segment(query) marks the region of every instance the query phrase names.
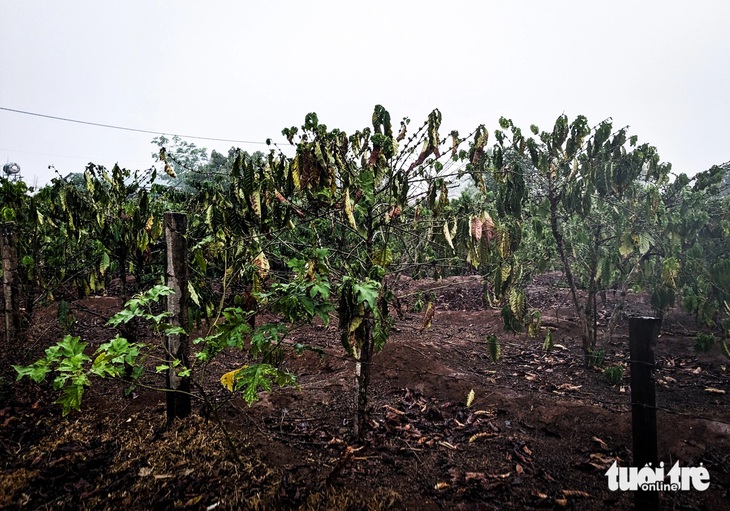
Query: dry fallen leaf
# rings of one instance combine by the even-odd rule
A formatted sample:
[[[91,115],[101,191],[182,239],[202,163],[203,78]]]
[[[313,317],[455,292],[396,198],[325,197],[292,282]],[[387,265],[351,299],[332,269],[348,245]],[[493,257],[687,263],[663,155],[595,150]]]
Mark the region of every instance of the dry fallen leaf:
[[[449,487],[449,484],[445,482],[438,482],[434,487],[435,490],[441,490]]]
[[[588,493],[584,491],[576,490],[562,490],[563,495],[567,497],[590,497],[592,496]]]
[[[573,385],[568,383],[564,383],[560,385],[557,388],[561,390],[571,391],[575,391],[579,390],[582,386],[583,385]]]
[[[139,469],[138,475],[141,477],[145,477],[150,475],[153,471],[153,467],[143,467]]]
[[[608,450],[608,445],[601,439],[593,435],[592,440],[596,442],[600,445],[602,449],[607,450]]]
[[[504,479],[509,478],[512,474],[508,472],[509,473],[497,474],[486,474],[491,478]]]
[[[396,415],[405,415],[405,412],[404,412],[393,407],[388,405],[384,405],[383,408],[384,408],[389,412]]]
[[[497,436],[497,433],[481,432],[476,434],[469,438],[469,443],[472,443],[477,440],[483,438],[489,438]]]

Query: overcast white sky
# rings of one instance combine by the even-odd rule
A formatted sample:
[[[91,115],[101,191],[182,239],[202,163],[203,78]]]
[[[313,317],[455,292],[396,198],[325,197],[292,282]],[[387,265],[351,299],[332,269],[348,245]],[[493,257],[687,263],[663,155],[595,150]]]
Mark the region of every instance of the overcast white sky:
[[[457,128],[463,135],[484,123],[492,134],[500,116],[510,117],[526,130],[532,123],[549,130],[558,115],[586,115],[593,125],[610,116],[616,127],[628,125],[640,141],[652,143],[677,172],[695,173],[730,159],[730,2],[722,0],[604,1],[573,0],[431,1],[368,0],[363,2],[337,1],[80,1],[0,0],[0,107],[138,129],[263,143],[267,137],[282,141],[281,128],[301,124],[306,113],[316,111],[322,123],[350,132],[368,125],[375,103],[387,107],[395,124],[407,115],[417,127],[434,107],[442,111],[444,133]],[[87,162],[143,169],[152,165],[152,135],[80,125],[0,110],[0,160],[19,162],[27,182],[43,184],[54,176],[47,166],[53,164],[63,174],[83,170]],[[201,146],[225,152],[233,143],[190,140]],[[267,149],[265,145],[235,144],[249,151]]]

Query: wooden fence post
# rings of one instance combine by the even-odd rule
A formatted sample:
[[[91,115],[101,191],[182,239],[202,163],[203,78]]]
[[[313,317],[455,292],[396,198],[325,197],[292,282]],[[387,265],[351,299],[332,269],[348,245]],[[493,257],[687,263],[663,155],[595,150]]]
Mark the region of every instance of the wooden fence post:
[[[650,317],[631,317],[629,321],[630,368],[632,418],[633,463],[639,470],[649,463],[655,469],[658,465],[656,402],[656,393],[653,373],[655,366],[654,349],[661,325],[661,319]],[[635,509],[640,510],[654,511],[659,509],[659,497],[658,492],[637,490],[635,494]]]
[[[167,311],[171,313],[169,320],[171,325],[187,328],[188,324],[188,304],[189,300],[188,279],[188,265],[186,232],[187,226],[187,216],[182,213],[165,212],[164,217],[164,227],[167,250],[166,267],[166,285],[174,290],[174,294],[167,297]],[[167,421],[169,425],[175,418],[183,418],[189,416],[191,409],[190,382],[189,377],[180,377],[177,373],[184,368],[188,367],[189,339],[187,334],[166,335],[166,347],[167,358],[170,366],[167,377]],[[172,360],[179,360],[183,363],[176,368],[172,366]]]
[[[10,348],[13,340],[17,337],[20,329],[20,318],[19,295],[17,235],[14,222],[0,223],[0,254],[2,259],[3,281],[3,310],[6,347]]]

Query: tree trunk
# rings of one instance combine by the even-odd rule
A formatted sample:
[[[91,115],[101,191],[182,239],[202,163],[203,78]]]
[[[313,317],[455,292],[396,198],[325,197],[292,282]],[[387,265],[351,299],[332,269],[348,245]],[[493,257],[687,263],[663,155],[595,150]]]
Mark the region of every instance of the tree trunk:
[[[577,289],[568,257],[566,252],[565,241],[558,225],[558,213],[557,209],[561,197],[554,195],[551,190],[550,199],[550,219],[551,231],[554,237],[565,275],[570,291],[575,310],[581,325],[582,339],[584,348],[589,345],[590,331],[589,323],[584,313],[584,307],[580,304],[577,293]]]
[[[372,359],[374,352],[374,345],[372,337],[372,313],[367,313],[360,327],[362,329],[363,343],[359,361],[357,362],[356,377],[357,388],[356,392],[355,413],[353,425],[353,434],[356,440],[361,440],[366,429],[369,384],[372,364]]]
[[[19,293],[17,235],[15,222],[8,222],[0,225],[0,250],[2,262],[3,278],[3,297],[4,321],[6,348],[11,348],[19,333],[21,323],[20,318]]]
[[[174,213],[166,212],[164,216],[165,237],[167,246],[166,285],[173,289],[174,294],[167,297],[167,311],[171,313],[169,320],[171,325],[186,328],[188,324],[188,306],[189,298],[186,230],[187,226],[187,215],[180,213]],[[189,367],[189,340],[187,334],[166,335],[166,352],[169,367],[167,377],[167,421],[169,425],[174,419],[187,417],[191,410],[190,378],[179,376],[178,371]],[[172,367],[175,361],[181,361],[179,367]]]
[[[356,368],[356,380],[357,386],[356,393],[355,412],[353,424],[353,435],[357,441],[361,440],[364,434],[366,426],[368,399],[368,391],[374,351],[374,344],[372,332],[372,328],[374,315],[372,310],[366,310],[363,320],[356,333],[356,337],[362,339],[361,353]],[[372,268],[373,244],[374,233],[372,212],[369,212],[366,218],[367,231],[366,242],[366,249],[367,259],[365,265],[365,272],[367,276]]]
[[[597,340],[597,304],[598,283],[596,280],[599,260],[598,253],[600,245],[600,239],[601,227],[600,225],[593,228],[594,242],[590,259],[590,270],[588,295],[585,310],[585,322],[588,327],[586,330],[588,334],[584,339],[583,346],[584,353],[586,360],[586,365],[590,365],[591,361],[591,356],[595,348]]]

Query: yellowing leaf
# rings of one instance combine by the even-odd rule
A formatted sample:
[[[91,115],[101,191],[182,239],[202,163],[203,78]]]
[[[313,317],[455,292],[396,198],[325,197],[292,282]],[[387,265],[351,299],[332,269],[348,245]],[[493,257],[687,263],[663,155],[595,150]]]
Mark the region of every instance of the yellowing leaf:
[[[349,226],[354,230],[357,230],[357,225],[354,217],[353,210],[353,205],[350,196],[349,192],[349,188],[346,188],[345,192],[344,203],[344,207]]]
[[[500,237],[500,242],[499,246],[500,254],[505,259],[510,256],[510,237],[509,232],[505,230]]]
[[[299,156],[297,155],[292,161],[290,168],[291,176],[293,185],[295,189],[300,190],[301,188],[300,176],[299,161]]]
[[[261,199],[260,194],[258,190],[253,190],[249,196],[250,205],[252,210],[256,216],[260,219],[262,214],[261,205]]]
[[[166,162],[164,164],[164,170],[167,175],[173,178],[177,178],[176,174],[170,165]]]
[[[630,234],[628,234],[621,237],[621,244],[619,247],[619,252],[622,257],[625,258],[629,257],[634,251],[634,246],[633,241]]]
[[[200,307],[200,298],[191,281],[188,281],[188,289],[191,300],[199,307]]]
[[[510,265],[506,263],[501,266],[500,272],[501,270],[501,278],[502,282],[506,282],[510,275],[512,271],[512,269]]]
[[[563,495],[567,497],[584,497],[588,498],[592,496],[588,493],[584,491],[576,490],[562,490]]]
[[[491,432],[481,432],[474,435],[469,438],[468,443],[472,443],[478,439],[495,437],[498,434]]]
[[[435,307],[433,302],[429,302],[425,311],[422,325],[422,329],[426,329],[431,327],[433,318],[435,313]]]
[[[475,397],[475,393],[473,389],[471,389],[468,394],[466,402],[466,406],[469,407],[471,406]]]
[[[443,230],[444,236],[448,244],[453,251],[454,247],[453,242],[448,224],[448,221],[446,221],[443,226]]]
[[[348,327],[348,332],[351,333],[355,331],[362,323],[363,319],[363,316],[355,316],[353,317],[352,317]]]
[[[222,386],[233,393],[235,382],[236,374],[248,366],[243,366],[243,367],[223,374],[220,380]]]
[[[269,273],[270,269],[270,265],[268,260],[262,250],[254,259],[253,264],[257,267],[257,271],[260,279],[265,280]]]
[[[110,266],[110,258],[108,253],[107,252],[103,252],[101,258],[99,269],[101,276],[104,276],[106,272]]]
[[[392,251],[386,246],[383,246],[375,251],[373,255],[373,263],[377,265],[381,266],[385,268],[392,263],[393,259]]]

